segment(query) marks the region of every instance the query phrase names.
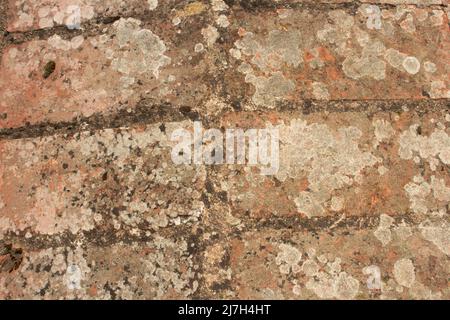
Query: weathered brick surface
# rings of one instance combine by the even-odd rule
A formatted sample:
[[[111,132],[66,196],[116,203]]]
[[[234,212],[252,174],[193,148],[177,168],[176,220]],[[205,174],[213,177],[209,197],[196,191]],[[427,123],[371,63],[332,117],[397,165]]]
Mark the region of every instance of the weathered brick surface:
[[[449,129],[450,113],[438,110],[405,110],[386,112],[314,112],[306,116],[295,112],[247,113],[226,114],[211,122],[211,126],[251,128],[274,126],[280,129],[280,170],[276,176],[262,176],[258,166],[224,165],[211,167],[174,165],[170,159],[172,131],[179,128],[192,128],[192,121],[158,123],[127,128],[86,131],[75,134],[1,141],[0,184],[2,189],[0,207],[0,232],[7,240],[21,234],[22,239],[15,244],[23,249],[23,261],[16,270],[20,277],[2,276],[4,297],[21,298],[40,294],[45,297],[120,298],[218,297],[227,298],[448,298],[448,212],[450,200],[450,181],[448,172],[450,145]],[[73,291],[67,283],[70,265],[58,262],[66,255],[82,273],[80,289]],[[374,269],[381,271],[381,288],[367,287],[367,272]],[[64,244],[70,240],[85,244],[79,248]],[[38,265],[48,265],[51,270],[43,272],[34,268]],[[118,273],[105,270],[105,263],[114,265]],[[159,256],[158,250],[171,253],[169,257]],[[162,260],[164,265],[155,268],[156,261]],[[34,284],[22,289],[23,282]],[[133,280],[124,284],[123,277]],[[123,247],[122,240],[132,244]]]
[[[295,299],[449,299],[450,209],[449,15],[447,0],[388,0],[184,1],[21,0],[0,2],[7,14],[0,19],[0,299],[42,298],[51,299],[178,299],[182,298]],[[204,128],[279,129],[279,169],[272,175],[262,175],[263,166],[246,164],[176,165],[171,158],[174,129],[193,130],[194,121],[201,121]],[[74,6],[80,6],[81,19],[73,18]]]
[[[212,244],[205,250],[206,282],[211,282],[211,288],[221,288],[215,292],[216,297],[222,297],[245,299],[424,299],[436,299],[448,297],[448,289],[446,265],[447,256],[423,239],[420,228],[410,227],[400,223],[391,225],[392,241],[384,247],[374,236],[376,228],[361,229],[349,227],[346,231],[342,231],[343,222],[341,228],[316,230],[303,229],[300,224],[295,224],[287,229],[262,228],[244,232],[238,236]],[[228,272],[218,273],[222,269],[220,265],[224,260],[229,264]],[[380,282],[373,287],[374,271],[378,273]]]
[[[104,229],[106,233],[116,229],[125,229],[137,235],[146,235],[145,229],[149,230],[198,220],[204,205],[200,199],[206,177],[205,168],[185,167],[174,167],[170,155],[170,141],[171,127],[183,127],[183,122],[163,125],[153,125],[132,130],[110,129],[95,133],[83,132],[72,137],[56,136],[41,138],[6,141],[1,141],[1,201],[2,213],[0,221],[2,235],[9,232],[34,233],[45,235],[72,234]]]
[[[134,109],[141,99],[150,98],[156,103],[168,102],[177,105],[185,105],[202,113],[214,114],[225,108],[222,102],[227,102],[247,108],[273,108],[281,104],[295,104],[307,99],[333,100],[346,99],[435,99],[449,98],[448,67],[449,38],[448,17],[442,9],[411,6],[373,10],[366,5],[340,9],[325,8],[244,10],[240,7],[225,8],[223,12],[211,10],[203,4],[177,5],[169,3],[162,6],[160,13],[142,21],[134,18],[122,19],[85,34],[66,33],[61,36],[57,33],[4,48],[0,75],[0,128],[19,127],[29,123],[69,121],[77,117],[126,109]]]
[[[181,33],[169,22],[161,18],[158,25],[153,21],[144,23],[134,18],[120,20],[107,27],[98,36],[69,36],[66,40],[56,34],[45,40],[35,40],[6,48],[3,54],[0,83],[0,94],[2,98],[0,105],[0,127],[20,127],[28,123],[68,121],[80,116],[89,116],[97,112],[106,113],[120,109],[134,108],[141,99],[151,98],[155,103],[168,102],[181,105],[192,105],[206,97],[209,84],[204,82],[207,66],[203,53],[194,53],[195,41],[202,42],[201,21],[192,20],[186,24],[187,29]]]
[[[119,16],[124,16],[150,14],[159,14],[175,8],[179,10],[184,6],[189,8],[184,15],[188,15],[196,11],[211,10],[223,11],[234,4],[249,8],[272,7],[280,7],[293,5],[312,4],[316,5],[365,3],[376,4],[410,5],[429,6],[448,5],[447,0],[363,0],[359,1],[351,0],[299,0],[267,1],[261,2],[250,0],[229,2],[229,6],[218,1],[199,1],[191,2],[184,0],[131,0],[126,1],[116,0],[101,1],[97,0],[49,0],[43,1],[21,0],[7,0],[7,30],[13,32],[52,28],[58,26],[66,26],[71,29],[95,19],[103,19],[107,20]]]
[[[85,23],[93,19],[105,19],[112,18],[123,15],[142,14],[146,12],[150,12],[156,9],[151,1],[143,0],[129,0],[127,1],[113,0],[102,1],[98,0],[76,0],[72,1],[62,0],[52,0],[40,1],[22,0],[18,1],[12,0],[8,0],[8,19],[7,30],[11,32],[16,31],[24,31],[49,28],[57,26],[66,26],[69,28],[77,28],[81,24]],[[183,1],[177,0],[168,1],[166,0],[159,5],[158,12],[164,11],[165,3],[169,7]]]
[[[176,237],[164,236],[158,236],[125,244],[113,244],[105,246],[91,245],[86,248],[61,245],[45,249],[28,251],[26,252],[19,270],[14,273],[3,273],[0,282],[0,298],[31,299],[38,297],[45,299],[63,298],[68,299],[181,299],[192,297],[198,287],[198,267],[190,254],[188,245],[193,244],[177,233]]]
[[[343,99],[408,99],[449,98],[448,68],[449,36],[448,19],[443,10],[427,9],[414,7],[390,8],[373,12],[367,4],[356,9],[352,8],[326,11],[320,10],[285,10],[274,12],[251,13],[243,11],[235,11],[229,18],[232,24],[227,31],[234,35],[234,46],[227,42],[231,63],[224,82],[224,90],[234,98],[242,100],[251,97],[250,102],[258,106],[272,108],[279,103],[293,103],[306,99],[338,100]]]
[[[318,112],[303,117],[292,113],[279,113],[275,112],[262,115],[253,113],[229,114],[222,119],[221,126],[247,128],[273,126],[280,129],[280,170],[273,176],[263,176],[256,167],[252,168],[219,167],[216,172],[219,190],[227,191],[233,212],[238,216],[256,218],[300,216],[309,218],[327,216],[377,216],[381,214],[402,215],[412,211],[417,213],[422,211],[413,205],[411,195],[404,189],[416,176],[422,176],[428,181],[441,181],[448,186],[449,144],[448,125],[444,114],[440,112],[420,115],[414,112],[380,112],[368,117],[365,113],[351,112],[338,113]],[[441,204],[445,210],[447,198]],[[419,127],[421,134],[416,133]],[[422,148],[428,151],[421,153]]]

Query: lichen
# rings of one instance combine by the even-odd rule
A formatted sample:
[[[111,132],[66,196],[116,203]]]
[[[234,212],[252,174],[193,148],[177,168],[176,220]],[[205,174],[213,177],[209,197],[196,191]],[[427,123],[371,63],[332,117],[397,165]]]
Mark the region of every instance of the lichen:
[[[246,62],[242,63],[238,70],[246,75],[245,81],[254,85],[256,90],[252,100],[255,104],[273,108],[275,103],[286,98],[289,93],[293,92],[296,86],[294,81],[285,77],[281,71],[285,65],[295,68],[300,66],[303,61],[302,56],[302,52],[299,46],[301,39],[299,31],[286,31],[272,30],[265,39],[259,40],[257,36],[250,32],[246,32],[240,40],[236,41],[235,46],[236,48],[232,53],[236,59],[244,59],[241,55],[250,56],[251,65]],[[258,72],[261,72],[269,76],[257,76]],[[237,53],[236,49],[239,50],[239,54]]]
[[[383,246],[385,246],[392,240],[392,236],[390,228],[394,221],[394,219],[386,214],[382,214],[380,217],[380,221],[379,226],[374,232],[374,234],[378,240],[382,243]]]
[[[209,47],[213,46],[216,42],[220,35],[216,28],[213,26],[209,25],[208,27],[202,29],[201,32],[206,42]]]
[[[254,85],[256,89],[255,93],[253,96],[252,100],[256,105],[260,105],[265,106],[269,108],[275,108],[278,101],[282,101],[285,97],[295,89],[295,85],[293,81],[285,78],[281,72],[277,72],[269,77],[259,77],[252,74],[248,74],[245,79],[245,81]]]
[[[399,140],[400,145],[399,152],[399,156],[403,159],[412,159],[414,155],[418,155],[422,158],[430,162],[434,159],[439,159],[446,165],[450,164],[450,137],[445,130],[440,129],[436,129],[428,136],[419,135],[417,131],[419,125],[411,125],[409,129],[401,133]]]
[[[304,172],[308,175],[309,191],[302,191],[295,200],[298,211],[310,217],[323,215],[325,203],[332,198],[333,191],[354,184],[359,178],[363,169],[374,165],[380,160],[369,152],[361,151],[358,145],[358,140],[363,133],[356,127],[342,127],[335,132],[326,125],[317,123],[308,124],[305,120],[292,120],[290,124],[279,126],[281,142],[280,157],[281,163],[277,178],[283,181],[290,177],[294,177]]]
[[[427,219],[420,224],[419,229],[423,237],[435,245],[446,255],[450,255],[450,225],[447,221],[443,220],[434,221]]]
[[[141,21],[131,18],[126,19],[122,18],[115,22],[112,27],[116,36],[113,40],[107,39],[113,43],[108,44],[108,51],[112,54],[107,56],[111,61],[112,68],[126,75],[139,75],[144,73],[151,72],[157,78],[159,77],[160,69],[169,64],[172,60],[164,54],[167,50],[165,43],[156,35],[150,30],[140,28]]]
[[[308,279],[305,287],[315,293],[320,299],[331,299],[335,298],[343,300],[354,299],[358,294],[360,285],[359,281],[346,272],[341,270],[341,258],[337,258],[332,262],[324,262],[324,266],[323,270],[315,269],[308,271]],[[303,270],[305,271],[306,263],[311,264],[314,258],[307,260],[303,266]]]
[[[406,287],[410,288],[414,282],[415,280],[415,268],[411,260],[409,259],[401,259],[397,261],[396,261],[394,265],[394,267],[393,274],[397,283],[405,287]]]
[[[297,273],[301,270],[300,269],[299,262],[301,261],[302,255],[300,251],[296,248],[290,245],[286,244],[280,244],[279,247],[281,251],[278,254],[275,261],[279,266],[280,272],[284,274],[289,274],[290,272]]]

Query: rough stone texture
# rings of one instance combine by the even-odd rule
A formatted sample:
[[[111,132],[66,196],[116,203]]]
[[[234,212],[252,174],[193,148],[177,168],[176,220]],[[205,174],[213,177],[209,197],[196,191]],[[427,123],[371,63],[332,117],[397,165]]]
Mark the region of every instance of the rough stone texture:
[[[413,232],[406,242],[402,239],[395,239],[387,250],[373,237],[373,229],[360,230],[356,229],[310,232],[299,227],[295,230],[283,228],[279,229],[263,228],[247,231],[225,243],[219,242],[209,247],[206,252],[224,252],[216,260],[225,259],[230,256],[229,278],[217,274],[214,266],[210,267],[210,273],[206,273],[206,279],[219,280],[222,287],[213,284],[211,288],[218,287],[222,289],[215,294],[220,297],[233,297],[241,299],[255,298],[260,299],[395,299],[403,298],[426,299],[448,298],[447,272],[441,267],[447,263],[447,255],[438,252],[417,233]],[[372,286],[377,271],[381,276],[381,283],[379,287]],[[429,265],[436,272],[431,282]],[[416,251],[417,246],[421,247],[421,252]]]
[[[19,127],[29,123],[69,121],[77,117],[86,117],[96,113],[105,113],[122,109],[135,108],[139,101],[150,98],[157,103],[166,102],[191,105],[206,98],[208,85],[203,82],[208,66],[201,53],[193,53],[195,41],[202,42],[201,22],[193,19],[185,25],[185,33],[178,34],[174,26],[167,22],[167,18],[161,18],[157,24],[152,20],[148,22],[148,26],[137,19],[130,18],[119,20],[103,28],[99,35],[92,36],[76,35],[67,35],[67,39],[55,34],[44,40],[33,40],[17,45],[10,46],[4,49],[0,85],[0,91],[3,98],[0,104],[0,113],[2,117],[0,127]],[[54,62],[55,69],[48,75],[46,67],[49,62]],[[193,86],[185,86],[188,82]]]
[[[200,200],[206,176],[205,167],[173,167],[170,155],[165,152],[172,142],[168,141],[172,126],[179,127],[182,123],[166,123],[162,133],[159,125],[131,130],[107,129],[97,133],[83,132],[69,138],[54,136],[42,138],[1,141],[2,207],[5,211],[0,219],[2,233],[13,232],[27,232],[50,235],[68,232],[74,235],[81,231],[91,231],[97,228],[115,229],[132,228],[132,233],[139,235],[143,232],[142,228],[150,230],[197,220],[203,209],[204,204]]]
[[[228,29],[238,33],[230,52],[236,58],[231,60],[228,77],[224,84],[228,94],[237,99],[244,99],[251,96],[251,102],[258,106],[273,108],[278,103],[290,103],[305,99],[335,100],[344,99],[400,99],[449,98],[448,68],[449,36],[448,21],[443,10],[435,10],[412,7],[401,7],[382,9],[363,5],[358,8],[331,10],[287,10],[268,13],[263,11],[259,14],[237,11],[228,18],[235,22]]]
[[[0,298],[91,299],[449,299],[450,209],[450,177],[449,23],[447,2],[438,0],[322,1],[297,0],[281,1],[146,1],[34,1],[0,1],[5,16],[0,16]],[[173,132],[182,128],[190,131],[197,119],[206,128],[278,128],[280,135],[280,167],[276,175],[261,175],[262,165],[175,165],[171,158]],[[82,9],[79,21],[72,16],[76,5]]]
[[[270,113],[261,117],[253,113],[243,114],[229,114],[222,119],[221,125],[225,127],[255,127],[255,123],[263,127],[267,125],[278,127],[280,131],[280,169],[276,175],[267,177],[259,174],[258,170],[247,167],[236,172],[236,168],[217,167],[218,179],[228,177],[222,181],[219,187],[227,192],[230,203],[238,216],[260,218],[273,216],[286,217],[300,215],[306,218],[344,215],[348,217],[387,214],[392,216],[401,215],[411,210],[418,213],[426,213],[422,208],[415,210],[414,200],[408,197],[416,193],[404,190],[417,175],[428,181],[443,179],[444,187],[448,182],[448,167],[450,160],[448,152],[449,138],[444,115],[431,113],[419,116],[410,112],[379,112],[369,116],[357,112],[335,113],[327,113],[318,112],[300,117],[290,114]],[[419,127],[422,135],[416,134]],[[431,152],[424,153],[425,148]],[[435,123],[440,123],[441,129]]]
[[[8,0],[8,9],[7,30],[11,32],[51,28],[55,26],[67,25],[71,27],[77,24],[82,24],[87,22],[92,19],[108,19],[123,15],[129,16],[139,14],[144,14],[155,11],[160,12],[166,8],[175,8],[179,5],[183,5],[184,0],[129,0],[125,1],[121,0],[109,0],[105,1],[95,0],[47,0],[43,1],[21,0]],[[245,6],[273,6],[307,4],[351,4],[359,1],[349,0],[286,0],[282,1],[278,0],[261,1],[247,0],[241,1],[233,1]],[[446,0],[363,0],[358,2],[377,4],[420,5],[444,5]],[[219,9],[226,8],[220,2],[211,3],[212,7]],[[210,4],[209,1],[199,1],[196,3],[202,3],[205,7]],[[200,6],[194,6],[191,8],[197,8]],[[233,4],[229,0],[228,4]]]
[[[168,2],[153,10],[150,14],[120,19],[116,16],[105,24],[91,22],[84,30],[51,29],[40,36],[13,34],[8,37],[11,44],[3,48],[0,84],[0,128],[21,127],[28,123],[68,121],[98,113],[108,113],[124,109],[134,109],[142,99],[150,98],[156,103],[167,103],[187,106],[201,113],[215,114],[225,109],[222,102],[237,103],[246,109],[263,108],[271,109],[279,105],[297,103],[305,99],[327,100],[382,99],[436,99],[449,98],[448,64],[450,48],[448,18],[442,7],[429,7],[401,6],[382,9],[365,4],[358,7],[353,4],[339,8],[308,5],[305,9],[274,8],[255,5],[257,10],[213,4]]]
[[[160,12],[165,5],[170,8],[183,1],[177,0],[167,0],[163,1],[147,0],[129,0],[125,1],[119,0],[49,0],[41,1],[19,0],[8,0],[9,7],[7,25],[7,30],[11,32],[51,28],[57,26],[66,26],[70,28],[75,28],[93,19],[114,19],[119,16],[125,15],[142,14],[153,11],[157,8]]]

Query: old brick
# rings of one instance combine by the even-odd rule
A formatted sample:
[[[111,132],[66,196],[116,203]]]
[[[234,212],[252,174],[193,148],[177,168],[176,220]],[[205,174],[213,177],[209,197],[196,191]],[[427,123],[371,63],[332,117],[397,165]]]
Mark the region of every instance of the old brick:
[[[28,139],[1,141],[0,182],[1,193],[0,204],[0,231],[2,235],[9,233],[26,233],[46,235],[73,234],[101,230],[106,233],[124,232],[145,236],[150,230],[199,221],[205,205],[200,199],[205,180],[205,167],[175,166],[170,158],[170,138],[173,130],[185,125],[182,123],[166,123],[166,133],[161,132],[158,124],[130,129],[105,129],[95,133],[83,132],[67,138],[62,135]]]

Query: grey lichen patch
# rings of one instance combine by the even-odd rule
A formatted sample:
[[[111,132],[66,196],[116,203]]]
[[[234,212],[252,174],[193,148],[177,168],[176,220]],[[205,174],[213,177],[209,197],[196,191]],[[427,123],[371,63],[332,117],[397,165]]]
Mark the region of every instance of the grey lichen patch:
[[[317,32],[317,37],[320,41],[334,45],[337,53],[341,55],[345,55],[350,50],[347,44],[348,40],[351,36],[353,27],[355,25],[355,21],[354,17],[348,14],[342,10],[336,10],[329,13],[328,16],[332,23],[325,23],[324,27]]]
[[[415,281],[409,291],[413,298],[417,300],[441,300],[442,298],[442,293],[440,292],[434,292],[429,288],[423,284],[418,282],[419,281]]]
[[[37,297],[52,299],[134,299],[142,298],[149,299],[188,298],[198,289],[197,274],[198,267],[189,253],[187,241],[182,238],[174,240],[156,235],[151,242],[130,243],[126,245],[119,243],[103,248],[90,245],[77,244],[73,247],[55,247],[27,252],[18,270],[14,275],[4,274],[0,277],[0,296],[7,298],[16,298],[29,299]]]
[[[450,187],[447,186],[444,179],[432,175],[429,183],[421,176],[415,176],[412,182],[405,185],[405,190],[410,200],[410,207],[413,212],[424,215],[426,217],[420,224],[418,228],[424,238],[432,243],[447,255],[450,253],[450,229],[447,216],[450,208]]]
[[[102,37],[99,41],[105,43],[107,57],[112,60],[111,63],[112,68],[125,75],[136,75],[151,72],[157,79],[161,68],[169,64],[172,60],[164,54],[167,49],[165,43],[156,35],[150,30],[140,28],[141,21],[131,18],[126,19],[122,18],[113,24],[112,28],[116,37],[111,40],[110,37]]]
[[[156,298],[162,298],[173,289],[179,296],[188,297],[197,291],[199,283],[195,280],[196,276],[196,267],[192,258],[188,253],[188,249],[187,242],[183,240],[174,241],[160,237],[156,237],[152,244],[148,244],[153,250],[143,258],[140,261],[144,267],[143,271],[144,275],[143,280],[146,285],[150,284],[153,289]],[[187,269],[182,271],[181,267]]]
[[[296,295],[303,295],[307,291],[311,292],[321,299],[353,299],[359,294],[360,284],[358,280],[342,269],[342,260],[338,257],[333,258],[328,255],[321,255],[317,256],[315,248],[310,248],[307,253],[306,258],[302,260],[302,253],[295,247],[289,244],[282,244],[278,245],[280,250],[275,259],[275,263],[279,268],[280,273],[289,277],[294,277],[298,274],[302,277],[306,278],[304,288],[299,285],[297,279],[292,280],[293,292]]]
[[[149,8],[149,10],[155,10],[157,8],[158,4],[158,0],[147,0]]]
[[[383,246],[385,246],[392,240],[392,236],[390,228],[394,221],[394,219],[388,215],[382,214],[380,217],[380,222],[379,226],[375,232],[374,233],[377,239],[381,242]]]
[[[194,50],[196,53],[200,53],[204,51],[204,45],[202,43],[198,43],[194,46]]]
[[[285,31],[271,30],[266,38],[261,39],[251,32],[246,32],[242,39],[236,41],[235,46],[231,53],[234,58],[244,60],[244,56],[250,57],[250,65],[246,62],[242,62],[238,70],[246,75],[245,81],[254,85],[256,90],[252,100],[255,104],[270,107],[274,107],[275,102],[287,98],[288,94],[294,91],[296,84],[293,80],[285,78],[281,71],[286,67],[293,68],[298,68],[303,61],[300,45],[302,40],[299,31],[295,30]],[[259,76],[258,73],[262,73],[265,76]]]
[[[222,28],[227,28],[230,24],[230,23],[226,15],[220,15],[216,20],[217,25],[221,27]]]
[[[80,290],[86,283],[86,277],[90,274],[91,270],[84,256],[84,250],[78,246],[74,249],[66,247],[58,247],[56,248],[50,248],[38,251],[30,251],[24,256],[23,261],[17,273],[9,279],[3,276],[0,280],[0,294],[7,297],[19,288],[23,288],[20,292],[20,297],[24,299],[30,299],[39,295],[42,297],[52,297],[56,295],[59,297],[65,297],[69,299],[84,298],[89,297]]]
[[[413,34],[415,31],[416,33],[416,26],[414,22],[414,18],[412,14],[410,13],[409,12],[406,16],[406,17],[400,24],[401,28],[405,31],[411,34]]]
[[[376,148],[382,142],[389,141],[391,137],[395,134],[395,131],[392,126],[389,122],[383,119],[378,119],[380,120],[375,120],[373,123],[374,128],[375,140],[374,147]]]
[[[444,98],[450,99],[450,89],[446,82],[442,80],[435,80],[431,82],[429,92],[430,97],[435,99]]]
[[[338,212],[344,209],[345,205],[345,200],[341,197],[337,196],[333,196],[330,203],[330,207],[332,211]]]
[[[367,19],[367,28],[372,31],[368,32],[359,26],[355,18],[343,10],[332,11],[328,15],[332,23],[326,23],[323,29],[317,32],[317,39],[334,47],[335,52],[343,57],[342,69],[348,78],[356,79],[371,78],[377,80],[382,80],[386,78],[386,61],[391,66],[411,76],[418,74],[421,70],[421,61],[415,55],[403,53],[394,48],[385,48],[386,37],[393,38],[398,31],[396,27],[398,24],[405,32],[412,33],[416,31],[415,19],[419,19],[421,25],[426,24],[427,11],[414,10],[410,8],[402,8],[398,7],[396,13],[392,10],[385,10],[381,11],[379,7],[375,5],[363,4],[357,12]],[[400,23],[399,21],[406,13],[406,18]],[[442,96],[442,93],[436,93],[436,96]],[[361,51],[356,48],[359,44]],[[428,69],[432,69],[428,64]]]
[[[319,48],[318,47],[311,49],[311,53],[313,57],[309,63],[309,66],[313,69],[319,69],[324,67],[325,66],[325,62],[321,59],[320,54]]]
[[[387,49],[384,55],[385,60],[393,67],[401,71],[404,71],[403,64],[407,56],[406,54],[392,48],[388,48],[390,49]]]
[[[431,182],[430,184],[433,191],[433,195],[436,200],[445,202],[450,203],[450,187],[447,187],[444,179],[436,178],[435,176],[431,176]]]
[[[382,27],[381,11],[378,5],[367,5],[363,4],[359,9],[362,15],[366,17],[368,19],[367,20],[366,24],[368,29],[381,29]]]
[[[220,35],[216,28],[213,26],[209,25],[208,27],[202,29],[201,32],[208,46],[211,47],[215,44]]]
[[[430,61],[425,61],[424,66],[424,70],[429,73],[435,73],[437,70],[436,64]]]
[[[394,268],[393,272],[396,282],[401,285],[410,288],[413,284],[415,280],[415,268],[411,260],[409,259],[400,259],[394,264]]]
[[[88,159],[99,153],[107,157],[114,157],[119,170],[127,170],[131,166],[135,169],[122,177],[126,182],[127,187],[126,196],[122,200],[120,213],[114,223],[116,229],[131,229],[135,233],[140,233],[138,226],[147,223],[152,230],[169,226],[198,221],[204,209],[204,204],[200,199],[201,194],[196,189],[192,187],[192,183],[201,183],[205,178],[204,167],[195,168],[190,166],[173,166],[170,158],[168,158],[169,148],[172,144],[169,140],[170,135],[179,125],[183,126],[187,124],[175,123],[165,123],[165,133],[161,132],[159,125],[152,126],[143,132],[132,131],[115,134],[109,129],[96,136],[87,136],[81,145],[77,143],[73,146],[76,150],[81,147],[81,151]],[[143,178],[147,182],[144,190],[163,188],[168,192],[167,198],[163,198],[160,193],[148,193],[143,191],[140,182]],[[141,158],[133,157],[133,150],[144,150]],[[186,187],[185,192],[177,197],[173,192],[178,189]],[[155,144],[160,147],[154,148],[145,148]],[[155,165],[159,158],[160,166]],[[136,192],[143,193],[139,197]]]
[[[419,229],[423,237],[435,245],[446,255],[450,255],[450,223],[444,219],[427,219],[420,224]]]
[[[404,68],[408,73],[413,75],[418,73],[420,70],[421,65],[420,64],[419,60],[415,57],[407,57],[403,60],[402,64]]]
[[[356,26],[354,17],[341,10],[337,10],[329,13],[329,17],[333,22],[333,24],[326,23],[323,29],[317,32],[317,36],[319,40],[334,46],[337,53],[345,58],[342,67],[345,74],[352,79],[360,79],[365,77],[369,77],[377,80],[381,80],[385,78],[386,64],[380,57],[384,54],[385,46],[378,40],[371,40],[369,35],[364,31],[360,29]],[[348,45],[349,39],[354,35],[362,48],[362,52],[358,53],[354,47]]]
[[[403,221],[401,224],[396,225],[393,229],[397,238],[401,241],[405,241],[410,237],[413,235],[413,228],[408,225]]]
[[[349,77],[353,79],[359,79],[365,77],[370,77],[376,80],[383,80],[386,76],[386,63],[379,57],[383,55],[385,49],[384,45],[380,41],[375,41],[370,43],[363,47],[362,54],[361,56],[353,55],[348,56],[343,63],[343,70],[345,74]]]
[[[418,74],[421,68],[421,64],[419,60],[414,56],[410,56],[395,49],[390,48],[385,51],[384,56],[385,60],[393,67],[400,71],[405,72],[412,75]],[[429,63],[428,66],[429,68]]]
[[[327,86],[324,83],[320,82],[313,82],[312,86],[313,88],[313,94],[316,99],[323,100],[329,100],[330,96]]]
[[[290,80],[285,78],[281,72],[277,72],[267,78],[265,77],[259,77],[252,74],[248,74],[245,79],[248,83],[255,85],[256,91],[253,96],[252,101],[257,105],[262,105],[270,108],[274,108],[276,106],[276,102],[281,100],[294,90],[295,86],[294,82]]]
[[[59,50],[68,51],[72,49],[77,49],[82,45],[84,41],[84,37],[82,35],[78,36],[75,37],[70,40],[66,40],[62,39],[59,35],[55,34],[55,35],[51,37],[47,40],[49,45],[54,48]]]
[[[73,174],[67,178],[64,185],[60,183],[51,186],[44,184],[33,186],[31,190],[27,190],[27,194],[23,199],[23,203],[28,203],[29,207],[24,215],[13,211],[0,217],[0,231],[5,233],[8,232],[19,232],[29,228],[40,234],[54,235],[67,230],[74,234],[83,231],[88,231],[94,229],[94,223],[93,212],[88,206],[84,206],[77,208],[73,208],[69,199],[63,196],[63,188],[74,189],[80,189],[82,185],[82,175],[78,174]],[[34,146],[32,142],[23,141],[23,143],[7,147],[12,149],[17,148],[20,150],[15,162],[23,164],[23,160],[19,159],[25,156],[25,163],[21,173],[27,173],[30,167],[38,165],[40,153],[32,150]],[[15,168],[13,167],[9,170],[4,170],[12,176],[17,178],[18,174],[14,172]],[[48,138],[46,143],[50,143],[54,139]],[[9,159],[3,159],[6,163]]]
[[[450,137],[447,133],[446,130],[437,128],[428,136],[418,135],[418,125],[412,125],[410,128],[402,133],[399,140],[400,145],[399,152],[399,156],[403,159],[412,159],[416,154],[429,162],[431,167],[433,164],[433,160],[439,159],[443,164],[450,165]]]
[[[414,229],[407,224],[403,221],[402,223],[396,224],[394,218],[390,216],[385,214],[380,214],[380,220],[378,228],[374,231],[374,235],[381,243],[383,247],[387,246],[392,240],[396,239],[403,242],[407,240],[413,233]]]
[[[3,156],[1,170],[8,175],[10,183],[19,184],[24,195],[22,203],[23,210],[9,210],[10,202],[1,209],[0,228],[1,233],[30,230],[39,234],[54,235],[66,232],[77,234],[95,229],[99,225],[108,226],[112,229],[136,235],[144,235],[151,230],[184,224],[191,224],[199,220],[204,210],[200,189],[205,179],[204,167],[174,166],[170,157],[170,136],[174,129],[185,126],[181,123],[165,123],[165,134],[160,129],[160,124],[147,127],[145,131],[137,130],[125,130],[117,132],[111,129],[100,130],[94,136],[89,132],[80,132],[75,140],[57,136],[27,141],[15,141],[4,146],[13,156]],[[52,164],[54,170],[52,174],[42,173],[42,166],[49,157],[59,160]],[[66,163],[65,169],[72,169],[62,174],[58,162]],[[23,168],[20,173],[16,171],[15,166],[8,166],[12,161]],[[100,172],[95,168],[104,168]],[[73,158],[66,158],[72,153]]]
[[[229,8],[229,6],[222,0],[211,0],[211,4],[213,11],[219,12],[228,10]]]
[[[337,257],[332,261],[323,260],[320,255],[319,257],[312,257],[305,261],[302,267],[302,270],[308,278],[305,288],[315,293],[320,299],[339,299],[343,300],[350,299],[354,299],[358,294],[360,285],[359,281],[346,272],[342,270],[341,263],[341,259]]]
[[[309,191],[302,191],[295,200],[298,211],[310,217],[323,215],[325,203],[331,200],[334,191],[354,184],[362,178],[361,174],[363,169],[375,165],[380,160],[370,153],[360,150],[358,141],[362,133],[357,127],[342,127],[335,132],[326,125],[317,123],[310,124],[300,119],[292,120],[289,125],[279,125],[281,144],[280,156],[281,164],[277,178],[284,182],[288,177],[296,177],[306,172],[309,184]]]
[[[26,30],[33,27],[46,28],[51,28],[57,25],[64,25],[69,29],[79,29],[82,23],[94,17],[97,9],[104,10],[106,7],[115,9],[121,5],[121,0],[115,0],[102,1],[82,0],[74,2],[48,1],[30,1],[21,0],[12,2],[17,7],[18,17],[12,24],[13,29],[22,30]]]
[[[404,188],[410,200],[411,205],[411,209],[415,212],[424,214],[428,213],[429,209],[429,202],[427,199],[431,193],[432,189],[429,183],[425,181],[423,177],[419,176],[415,176],[413,182],[408,183]]]
[[[260,71],[269,73],[273,70],[280,70],[284,64],[296,68],[303,62],[302,53],[300,46],[302,40],[299,30],[293,30],[283,31],[277,30],[273,30],[269,32],[268,37],[260,41],[256,35],[250,32],[245,33],[242,39],[237,41],[235,44],[236,48],[240,49],[245,56],[251,56],[251,63],[258,67]]]

